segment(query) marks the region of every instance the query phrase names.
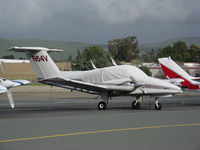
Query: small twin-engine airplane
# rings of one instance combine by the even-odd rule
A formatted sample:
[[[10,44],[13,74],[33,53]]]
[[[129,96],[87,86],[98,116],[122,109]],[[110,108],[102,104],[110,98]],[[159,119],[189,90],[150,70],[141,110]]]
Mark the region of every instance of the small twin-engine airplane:
[[[166,96],[171,96],[178,93],[181,93],[182,91],[179,87],[171,83],[170,82],[147,76],[143,71],[134,66],[126,65],[118,65],[102,68],[96,68],[95,66],[93,70],[83,71],[60,71],[48,54],[48,52],[61,52],[62,50],[55,49],[51,49],[40,47],[13,47],[9,50],[17,52],[25,52],[38,78],[39,82],[68,89],[75,90],[88,93],[93,94],[101,95],[102,100],[98,104],[99,110],[106,109],[108,102],[109,98],[117,96],[132,96],[136,97],[136,101],[133,101],[132,106],[134,108],[139,108],[144,95],[151,96],[155,98],[155,109],[161,109],[161,105],[158,101],[159,97]]]
[[[30,82],[26,80],[9,80],[4,78],[0,78],[0,95],[4,93],[7,93],[8,99],[12,109],[13,107],[14,109],[14,103],[10,88],[11,88],[27,84],[31,83]]]
[[[186,72],[179,66],[169,57],[165,57],[163,58],[159,58],[158,60],[166,77],[172,79],[178,78],[184,80],[181,83],[182,88],[186,90],[191,90],[200,91],[200,77],[193,77],[191,76]]]

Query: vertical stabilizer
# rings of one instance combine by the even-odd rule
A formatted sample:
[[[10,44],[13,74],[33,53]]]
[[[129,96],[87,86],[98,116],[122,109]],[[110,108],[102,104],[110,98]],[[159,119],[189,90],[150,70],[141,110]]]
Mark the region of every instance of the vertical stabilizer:
[[[51,49],[40,47],[12,47],[10,50],[17,52],[25,52],[39,80],[40,79],[46,79],[56,77],[58,77],[60,72],[58,68],[51,58],[48,54],[47,52],[59,52],[63,50]]]
[[[191,80],[191,76],[186,72],[179,66],[169,57],[164,57],[166,58],[159,58],[158,60],[166,77],[173,78],[177,78],[181,77],[189,80],[190,78]]]

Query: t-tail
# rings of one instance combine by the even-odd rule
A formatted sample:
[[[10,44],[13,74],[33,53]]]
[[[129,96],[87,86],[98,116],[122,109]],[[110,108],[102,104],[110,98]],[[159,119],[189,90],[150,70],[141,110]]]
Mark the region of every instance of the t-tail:
[[[167,79],[168,78],[172,79],[177,78],[179,78],[184,80],[181,84],[183,88],[192,89],[199,89],[200,87],[200,82],[195,81],[196,78],[195,78],[191,76],[178,65],[169,57],[164,57],[166,58],[159,58],[158,60]]]
[[[25,52],[27,57],[29,60],[39,80],[42,79],[46,79],[51,78],[58,77],[60,73],[60,71],[49,55],[48,52],[60,52],[64,50],[52,49],[50,49],[42,47],[13,47],[9,49],[9,50],[17,52]]]

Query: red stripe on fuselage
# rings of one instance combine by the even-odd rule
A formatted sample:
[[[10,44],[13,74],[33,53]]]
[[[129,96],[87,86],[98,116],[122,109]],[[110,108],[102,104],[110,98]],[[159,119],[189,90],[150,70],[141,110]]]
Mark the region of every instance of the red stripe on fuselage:
[[[185,81],[181,82],[181,85],[184,86],[189,89],[200,89],[199,85],[195,85],[193,84],[189,81],[178,74],[165,66],[162,64],[160,64],[164,73],[166,77],[168,76],[170,78],[179,78],[184,80]]]

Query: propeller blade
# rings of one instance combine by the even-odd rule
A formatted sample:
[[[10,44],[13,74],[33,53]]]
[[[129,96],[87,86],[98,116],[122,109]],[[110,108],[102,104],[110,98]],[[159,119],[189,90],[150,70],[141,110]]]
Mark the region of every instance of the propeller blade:
[[[8,89],[7,94],[9,102],[11,106],[11,108],[14,108],[14,103],[11,91],[12,90]]]
[[[135,89],[136,89],[145,85],[145,83],[137,82],[136,81],[134,77],[132,76],[130,76],[130,78],[132,82],[133,84],[134,82]]]
[[[131,79],[133,83],[137,83],[136,82],[135,78],[131,75],[130,78]]]

